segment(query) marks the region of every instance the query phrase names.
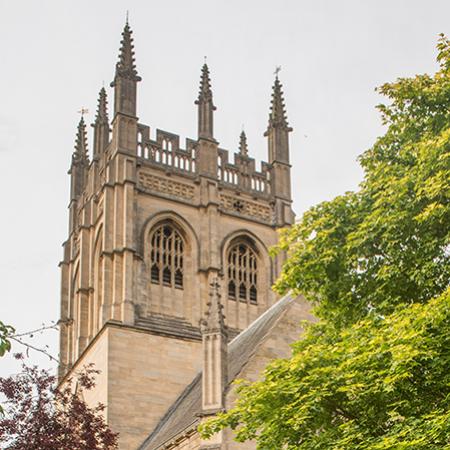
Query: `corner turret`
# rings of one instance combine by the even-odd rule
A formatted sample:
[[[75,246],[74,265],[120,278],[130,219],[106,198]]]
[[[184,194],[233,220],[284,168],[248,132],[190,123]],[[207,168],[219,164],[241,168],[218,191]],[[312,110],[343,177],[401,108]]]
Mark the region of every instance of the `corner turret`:
[[[271,175],[272,193],[275,198],[275,214],[277,226],[284,226],[294,224],[294,214],[291,208],[291,192],[289,142],[289,134],[292,130],[288,123],[284,101],[282,87],[278,76],[279,68],[277,68],[275,80],[272,90],[272,95],[268,126],[264,136],[268,138],[268,161],[271,166]]]

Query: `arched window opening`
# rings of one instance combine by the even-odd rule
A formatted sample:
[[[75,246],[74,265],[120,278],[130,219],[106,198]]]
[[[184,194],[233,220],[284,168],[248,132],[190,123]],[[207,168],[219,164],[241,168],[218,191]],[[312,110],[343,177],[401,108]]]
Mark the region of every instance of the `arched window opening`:
[[[152,231],[150,240],[151,244],[151,265],[150,274],[152,283],[156,284],[183,289],[184,242],[181,236],[175,228],[168,224],[162,224]]]
[[[231,300],[238,300],[244,302],[257,303],[257,256],[251,247],[244,243],[240,243],[233,246],[228,253],[228,298]]]

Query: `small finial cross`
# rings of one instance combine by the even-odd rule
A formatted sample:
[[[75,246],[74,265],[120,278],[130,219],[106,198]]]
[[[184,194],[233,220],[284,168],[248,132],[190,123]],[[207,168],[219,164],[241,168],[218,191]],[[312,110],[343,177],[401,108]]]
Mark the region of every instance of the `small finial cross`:
[[[126,13],[126,24],[130,23],[129,22],[129,10],[127,10]]]
[[[79,114],[81,114],[81,117],[85,117],[83,116],[89,112],[90,111],[86,108],[82,107],[81,110],[78,111]]]
[[[274,73],[278,79],[278,75],[281,70],[281,66],[276,66]]]
[[[204,56],[204,64],[207,64],[207,56]]]

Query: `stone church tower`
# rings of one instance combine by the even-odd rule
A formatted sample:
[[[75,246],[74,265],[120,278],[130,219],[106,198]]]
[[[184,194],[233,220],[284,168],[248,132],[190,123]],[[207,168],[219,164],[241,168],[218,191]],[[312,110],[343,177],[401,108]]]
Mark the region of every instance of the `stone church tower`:
[[[91,159],[88,152],[86,124],[82,116],[78,126],[70,170],[69,232],[61,265],[61,317],[65,323],[60,332],[60,378],[63,382],[71,373],[92,362],[101,371],[94,391],[86,394],[88,401],[105,403],[107,421],[120,435],[121,449],[135,450],[156,426],[171,405],[202,367],[205,327],[200,325],[207,312],[211,282],[223,308],[225,332],[220,334],[222,348],[278,300],[270,288],[280,272],[283,257],[269,258],[268,249],[277,242],[277,230],[293,223],[291,196],[288,134],[292,130],[287,123],[281,84],[277,76],[274,83],[267,131],[268,159],[258,172],[254,159],[249,156],[246,137],[243,131],[232,163],[229,151],[220,147],[213,129],[215,108],[208,66],[203,64],[197,101],[198,129],[197,139],[187,139],[183,148],[178,135],[142,124],[138,119],[136,107],[137,87],[141,79],[136,68],[131,28],[127,22],[123,30],[119,58],[115,68],[111,122],[108,114],[106,90],[101,88],[93,128],[93,146]]]

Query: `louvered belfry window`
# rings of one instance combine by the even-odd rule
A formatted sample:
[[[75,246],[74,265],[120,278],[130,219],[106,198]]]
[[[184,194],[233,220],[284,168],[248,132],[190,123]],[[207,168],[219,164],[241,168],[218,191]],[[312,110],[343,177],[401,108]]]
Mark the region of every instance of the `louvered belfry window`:
[[[170,287],[174,287],[179,289],[183,289],[183,275],[184,253],[184,242],[181,236],[175,228],[169,224],[162,224],[154,229],[151,235],[151,282],[155,284],[159,284]]]
[[[257,258],[255,252],[246,243],[240,243],[233,246],[230,250],[228,254],[228,298],[232,300],[238,300],[244,302],[257,303]]]

